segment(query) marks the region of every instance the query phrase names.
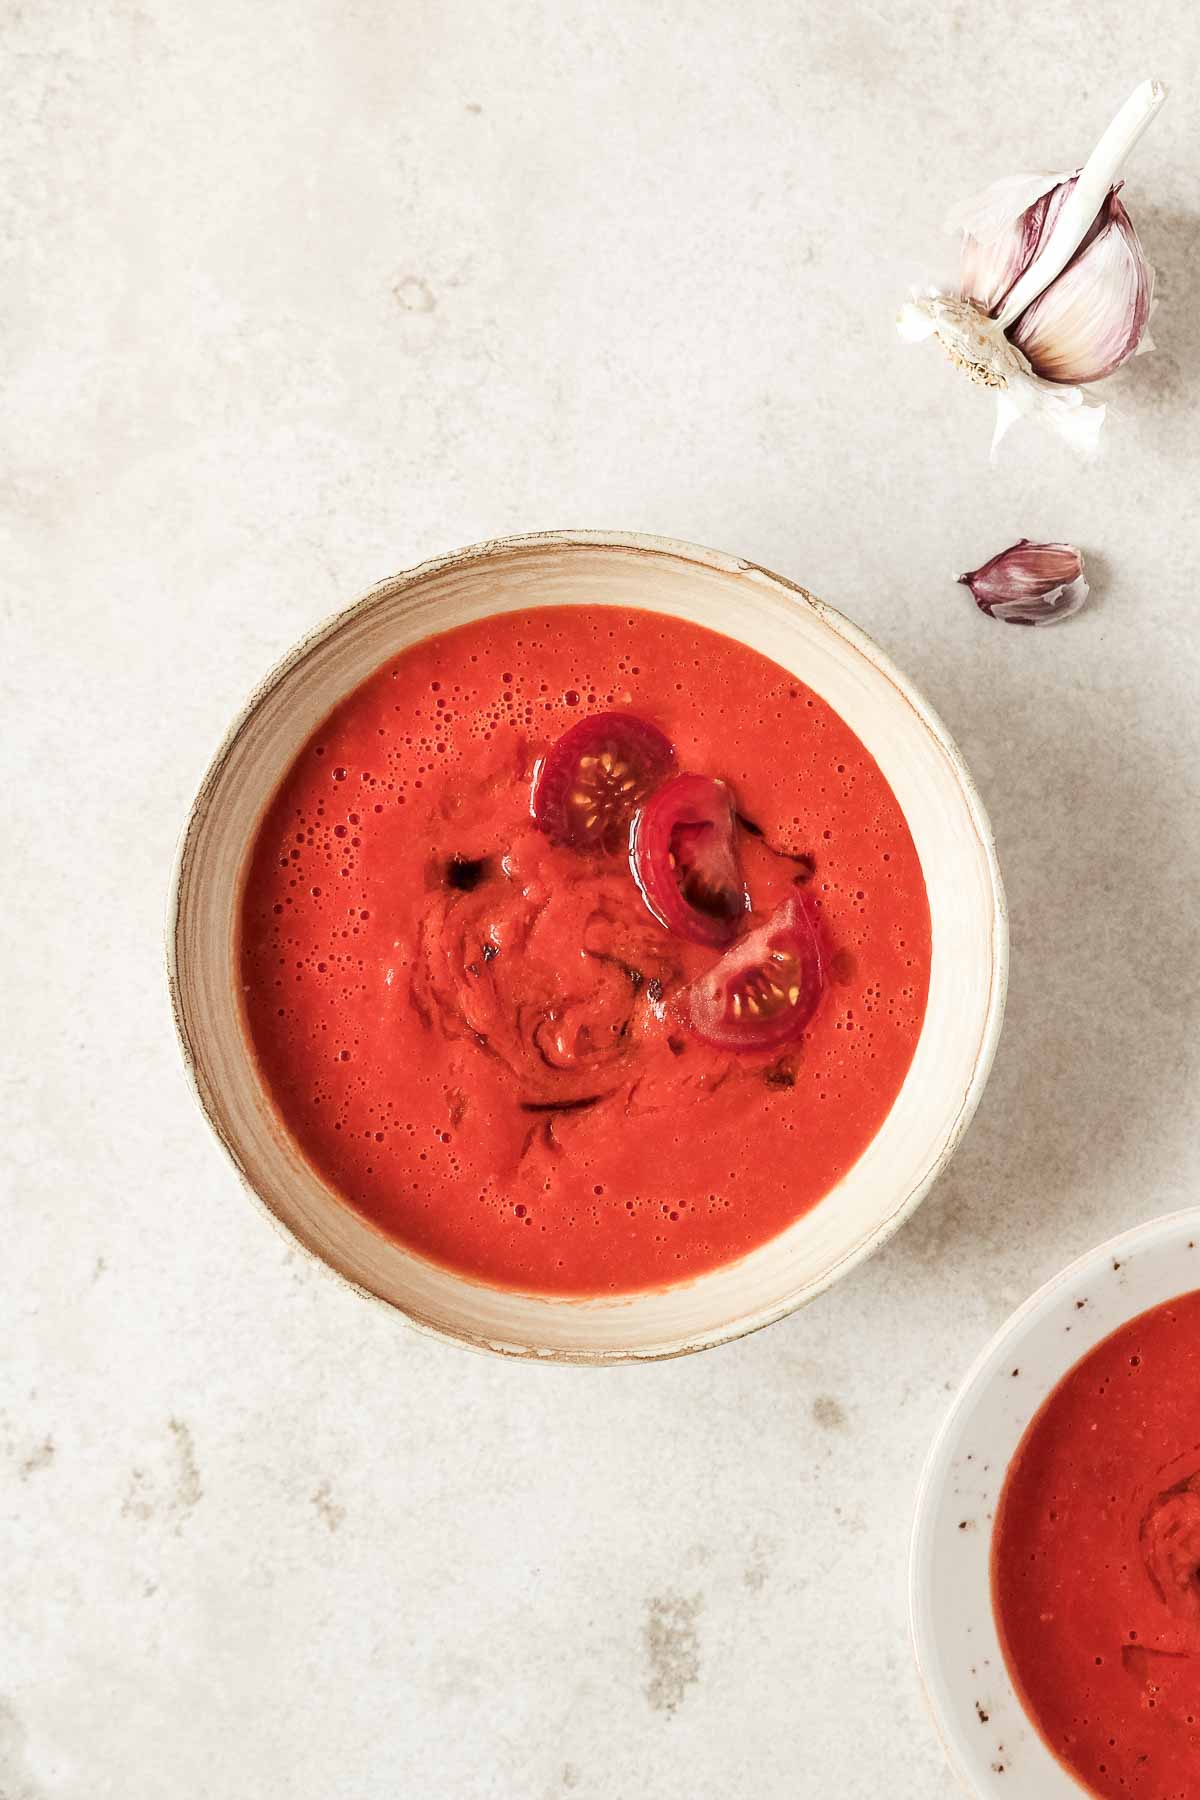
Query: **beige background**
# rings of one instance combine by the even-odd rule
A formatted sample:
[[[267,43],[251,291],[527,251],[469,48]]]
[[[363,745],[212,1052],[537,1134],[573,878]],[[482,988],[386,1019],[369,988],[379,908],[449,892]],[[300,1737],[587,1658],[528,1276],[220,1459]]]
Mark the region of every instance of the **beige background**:
[[[1042,1277],[1105,1233],[1197,1198],[1198,694],[1197,500],[1200,14],[1184,0],[1044,6],[787,0],[430,4],[45,0],[3,7],[3,681],[5,1189],[0,1445],[0,1792],[6,1800],[397,1800],[942,1799],[952,1788],[922,1710],[904,1633],[904,1544],[921,1455],[954,1381],[983,1339]],[[399,565],[492,533],[577,524],[660,531],[742,552],[803,581],[875,633],[948,719],[992,809],[1013,908],[1011,1015],[982,1113],[950,1174],[889,1250],[812,1309],[740,1346],[673,1365],[601,1373],[502,1366],[423,1341],[304,1263],[245,1202],[187,1095],[170,1035],[158,945],[173,841],[211,746],[255,679],[312,622]],[[1084,470],[1048,439],[1015,437],[989,471],[990,406],[927,347],[901,347],[890,322],[909,281],[949,266],[945,207],[999,173],[1078,159],[1137,78],[1165,78],[1175,97],[1132,163],[1126,199],[1160,273],[1159,349],[1119,383],[1104,461]],[[952,577],[1021,535],[1075,538],[1089,554],[1097,602],[1059,632],[1021,632],[982,620]]]

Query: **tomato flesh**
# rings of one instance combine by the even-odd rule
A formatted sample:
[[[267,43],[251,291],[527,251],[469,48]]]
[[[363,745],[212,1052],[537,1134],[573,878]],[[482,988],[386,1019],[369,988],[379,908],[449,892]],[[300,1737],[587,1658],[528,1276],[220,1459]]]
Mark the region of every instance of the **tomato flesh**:
[[[798,1039],[815,1013],[824,989],[825,958],[818,932],[803,900],[797,895],[789,896],[765,924],[750,932],[689,988],[683,998],[684,1015],[693,1034],[716,1048],[734,1051],[773,1050]]]
[[[733,939],[749,905],[738,862],[733,792],[724,782],[705,776],[685,773],[665,783],[637,810],[630,833],[630,860],[634,877],[651,912],[669,931],[695,942],[721,947]]]
[[[676,757],[672,743],[655,725],[632,714],[608,713],[586,717],[560,737],[535,771],[531,800],[532,816],[540,829],[559,842],[580,849],[620,850],[625,846],[630,818],[641,802],[668,775]]]

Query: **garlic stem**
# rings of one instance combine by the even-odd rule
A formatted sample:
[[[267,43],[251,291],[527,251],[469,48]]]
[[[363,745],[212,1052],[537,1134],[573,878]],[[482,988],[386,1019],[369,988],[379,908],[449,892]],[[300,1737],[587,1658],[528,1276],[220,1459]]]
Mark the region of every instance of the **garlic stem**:
[[[1138,87],[1115,116],[1084,165],[1074,189],[1062,207],[1051,234],[1033,262],[1011,290],[996,321],[1004,331],[1034,302],[1065,268],[1095,220],[1116,177],[1132,149],[1168,97],[1163,83],[1150,79]]]

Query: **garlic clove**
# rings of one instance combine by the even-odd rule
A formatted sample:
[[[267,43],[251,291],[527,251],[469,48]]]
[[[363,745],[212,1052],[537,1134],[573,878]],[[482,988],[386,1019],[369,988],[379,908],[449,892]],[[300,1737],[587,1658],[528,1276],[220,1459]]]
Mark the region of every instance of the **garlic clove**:
[[[1086,385],[1107,376],[1138,350],[1147,326],[1153,292],[1153,274],[1129,217],[1114,188],[1088,237],[1066,268],[1019,317],[1008,334],[1043,380]]]
[[[1063,190],[1073,184],[1077,173],[1026,175],[1003,178],[949,214],[948,228],[962,232],[959,297],[973,300],[990,314],[998,311],[1008,293],[1036,256],[1045,234],[1062,204]]]
[[[1080,551],[1068,543],[1038,543],[1023,538],[977,569],[959,576],[957,581],[968,586],[980,611],[1001,621],[1021,625],[1039,625],[1059,622],[1083,608],[1089,593]]]

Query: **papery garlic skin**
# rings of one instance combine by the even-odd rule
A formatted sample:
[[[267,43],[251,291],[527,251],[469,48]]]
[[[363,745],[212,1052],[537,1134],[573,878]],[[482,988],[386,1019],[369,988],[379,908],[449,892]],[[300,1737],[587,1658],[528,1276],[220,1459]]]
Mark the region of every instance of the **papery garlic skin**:
[[[977,569],[959,576],[957,581],[968,586],[979,609],[992,618],[1019,625],[1041,625],[1058,623],[1082,609],[1090,592],[1084,573],[1082,555],[1075,546],[1065,543],[1039,543],[1023,538]]]
[[[1081,388],[1043,380],[1034,372],[1027,358],[1008,338],[997,323],[972,302],[930,290],[924,295],[917,295],[901,309],[896,325],[901,336],[912,342],[934,335],[953,364],[977,384],[995,390],[997,406],[991,453],[994,461],[998,446],[1012,425],[1021,417],[1031,417],[1053,429],[1085,457],[1095,453],[1106,407],[1085,396]]]

